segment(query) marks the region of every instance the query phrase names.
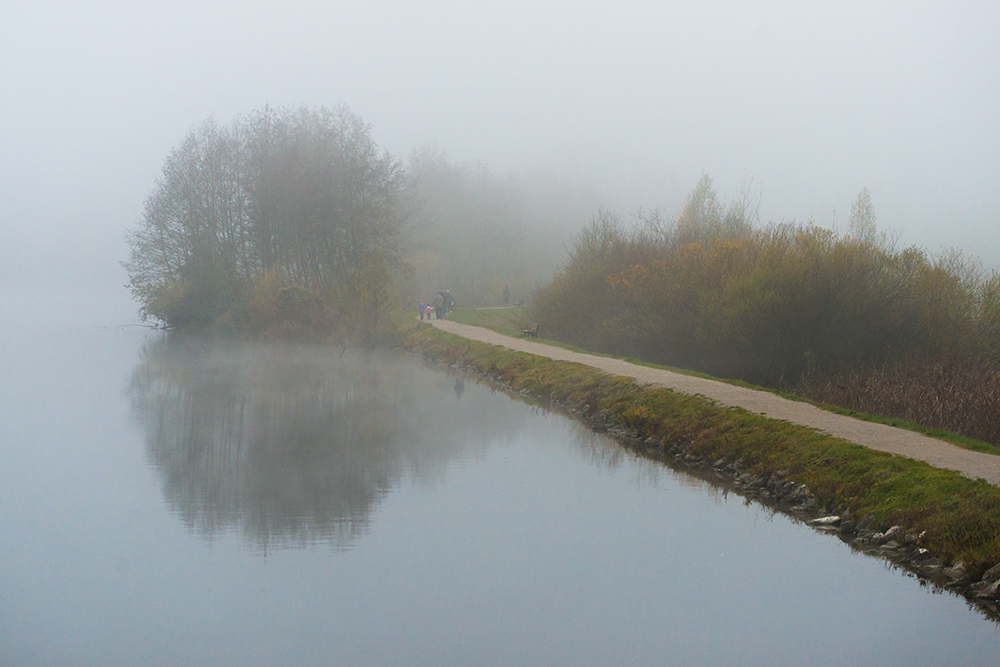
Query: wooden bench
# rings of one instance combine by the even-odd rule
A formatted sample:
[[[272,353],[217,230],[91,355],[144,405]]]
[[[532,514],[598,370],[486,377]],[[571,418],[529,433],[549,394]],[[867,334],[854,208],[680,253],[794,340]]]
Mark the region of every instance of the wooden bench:
[[[522,330],[522,337],[538,337],[539,325],[538,323],[534,323],[531,328],[526,329]]]

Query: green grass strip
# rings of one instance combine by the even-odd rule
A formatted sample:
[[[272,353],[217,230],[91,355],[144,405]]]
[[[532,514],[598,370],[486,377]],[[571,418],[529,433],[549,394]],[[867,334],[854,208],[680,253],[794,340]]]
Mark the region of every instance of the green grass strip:
[[[908,420],[867,413],[811,400],[788,392],[756,385],[740,380],[713,377],[705,373],[651,363],[636,358],[597,353],[545,339],[543,334],[538,341],[573,351],[598,356],[620,359],[634,364],[717,381],[733,385],[772,393],[791,400],[810,404],[827,411],[870,422],[883,424],[912,431],[974,451],[1000,456],[1000,447],[983,441],[942,429],[930,428]],[[483,327],[507,335],[517,337],[528,324],[529,312],[523,309],[505,308],[489,309],[461,309],[449,314],[448,318],[460,323]]]
[[[402,326],[402,344],[420,351],[424,356],[470,367],[518,391],[527,390],[537,397],[551,397],[565,405],[587,407],[591,413],[604,409],[613,421],[635,429],[644,437],[654,436],[685,447],[708,460],[742,460],[750,473],[764,475],[782,471],[789,479],[808,486],[821,506],[836,514],[849,510],[856,518],[871,514],[877,522],[887,521],[901,526],[908,532],[927,532],[920,544],[947,559],[960,559],[982,565],[1000,562],[1000,488],[922,462],[872,450],[810,429],[716,404],[665,389],[643,388],[630,378],[614,377],[585,365],[552,360],[473,341],[416,322]]]

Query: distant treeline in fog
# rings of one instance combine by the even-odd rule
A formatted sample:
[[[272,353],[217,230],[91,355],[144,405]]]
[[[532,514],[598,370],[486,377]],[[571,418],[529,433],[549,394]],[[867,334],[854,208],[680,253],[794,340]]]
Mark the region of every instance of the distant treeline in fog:
[[[846,232],[831,231],[808,224],[759,224],[753,199],[743,194],[724,207],[707,176],[694,188],[679,216],[667,220],[657,212],[638,214],[638,224],[625,225],[613,214],[600,211],[574,239],[568,263],[538,295],[534,307],[549,336],[580,347],[810,393],[821,399],[858,409],[906,418],[1000,443],[1000,277],[954,251],[934,257],[915,247],[900,248],[878,226],[867,188],[857,197]]]
[[[580,204],[558,187],[494,177],[486,168],[452,164],[443,153],[427,149],[415,152],[407,165],[377,147],[367,125],[347,108],[265,108],[222,125],[211,119],[189,133],[167,158],[137,225],[129,232],[130,257],[124,264],[143,314],[173,328],[203,330],[278,337],[372,338],[392,329],[391,313],[446,287],[461,305],[497,305],[506,285],[514,300],[522,300],[551,277],[565,255],[563,241],[582,217]]]
[[[511,295],[510,303],[529,300],[535,290],[547,283],[566,260],[566,241],[579,229],[592,207],[587,194],[541,177],[530,179],[494,175],[484,165],[452,164],[441,151],[422,149],[414,152],[407,165],[414,207],[407,254],[414,271],[411,297],[427,297],[442,288],[449,289],[459,307],[500,306],[505,285]]]
[[[552,182],[495,176],[483,166],[452,163],[441,151],[416,150],[405,164],[377,147],[366,124],[346,108],[333,109],[266,109],[240,117],[226,127],[210,120],[190,132],[168,157],[136,227],[130,232],[129,284],[144,313],[170,327],[262,337],[373,340],[392,333],[400,313],[414,315],[416,301],[448,288],[461,308],[530,300],[546,335],[581,347],[794,390],[846,407],[906,418],[1000,443],[1000,275],[953,251],[935,257],[916,247],[901,248],[879,227],[867,188],[855,200],[846,231],[827,230],[808,223],[760,223],[757,202],[746,187],[726,206],[706,174],[675,217],[640,209],[629,224],[602,209],[564,246],[592,206],[586,195]]]

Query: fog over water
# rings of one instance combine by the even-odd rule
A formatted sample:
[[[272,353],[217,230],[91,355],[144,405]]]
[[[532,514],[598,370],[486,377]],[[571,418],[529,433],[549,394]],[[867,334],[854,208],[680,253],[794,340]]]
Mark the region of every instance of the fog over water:
[[[441,664],[442,646],[479,664],[604,664],[672,653],[679,663],[732,663],[754,654],[776,663],[981,664],[994,654],[998,628],[951,595],[941,595],[769,510],[629,454],[579,425],[395,353],[202,341],[141,330],[120,262],[128,256],[125,234],[138,221],[166,158],[190,130],[213,116],[221,125],[264,107],[346,106],[370,124],[372,139],[405,164],[415,150],[516,177],[529,210],[555,211],[545,229],[579,229],[599,206],[622,214],[659,207],[671,218],[703,174],[710,174],[724,204],[743,186],[761,198],[761,222],[795,220],[844,229],[854,197],[868,187],[882,228],[932,252],[954,245],[1000,269],[1000,123],[1000,5],[990,2],[867,3],[594,1],[590,2],[337,0],[124,2],[120,0],[0,0],[0,441],[0,664],[331,664]],[[664,614],[665,598],[682,602]]]
[[[496,173],[560,182],[578,190],[589,209],[602,205],[625,214],[640,205],[675,212],[703,172],[710,174],[726,200],[746,181],[762,196],[762,220],[814,220],[823,226],[846,225],[850,204],[862,187],[870,188],[881,226],[901,232],[901,242],[936,251],[955,244],[998,267],[1000,252],[994,239],[1000,215],[1000,126],[994,119],[1000,103],[999,6],[990,2],[871,3],[605,2],[307,2],[62,2],[9,0],[0,5],[0,239],[0,285],[5,291],[73,284],[88,294],[123,284],[124,231],[136,221],[165,157],[189,129],[213,115],[221,122],[268,105],[346,105],[371,124],[378,144],[403,160],[418,146],[435,145],[457,161],[484,162]],[[126,296],[115,292],[125,318],[133,315]]]
[[[640,458],[582,424],[398,351],[348,349],[342,357],[336,347],[229,342],[123,328],[61,328],[27,331],[13,320],[0,320],[0,444],[0,665],[607,665],[611,664],[978,665],[994,663],[1000,629],[957,596],[931,588],[792,519],[704,480]]]

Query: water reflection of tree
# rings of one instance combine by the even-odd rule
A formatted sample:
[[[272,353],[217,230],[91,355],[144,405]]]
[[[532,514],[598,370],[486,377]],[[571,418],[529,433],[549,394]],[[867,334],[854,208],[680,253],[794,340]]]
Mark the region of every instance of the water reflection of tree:
[[[604,434],[594,432],[582,422],[574,420],[572,428],[575,443],[585,458],[599,470],[610,472],[616,472],[627,464],[634,475],[638,486],[655,488],[666,485],[665,480],[687,488],[699,488],[717,502],[725,502],[728,494],[728,486],[723,478],[717,476],[713,470],[707,470],[696,466],[688,467],[670,459],[647,457],[640,454]]]
[[[209,536],[238,527],[254,547],[302,545],[320,541],[346,545],[366,530],[374,506],[405,476],[431,481],[470,443],[487,443],[498,434],[511,435],[521,421],[508,415],[516,407],[483,393],[457,392],[455,379],[428,369],[415,360],[394,353],[353,351],[341,358],[339,351],[324,347],[249,344],[176,338],[152,342],[145,347],[128,386],[133,412],[145,432],[148,457],[162,474],[165,497],[178,515],[194,530]],[[468,405],[479,398],[490,399],[482,405]]]

